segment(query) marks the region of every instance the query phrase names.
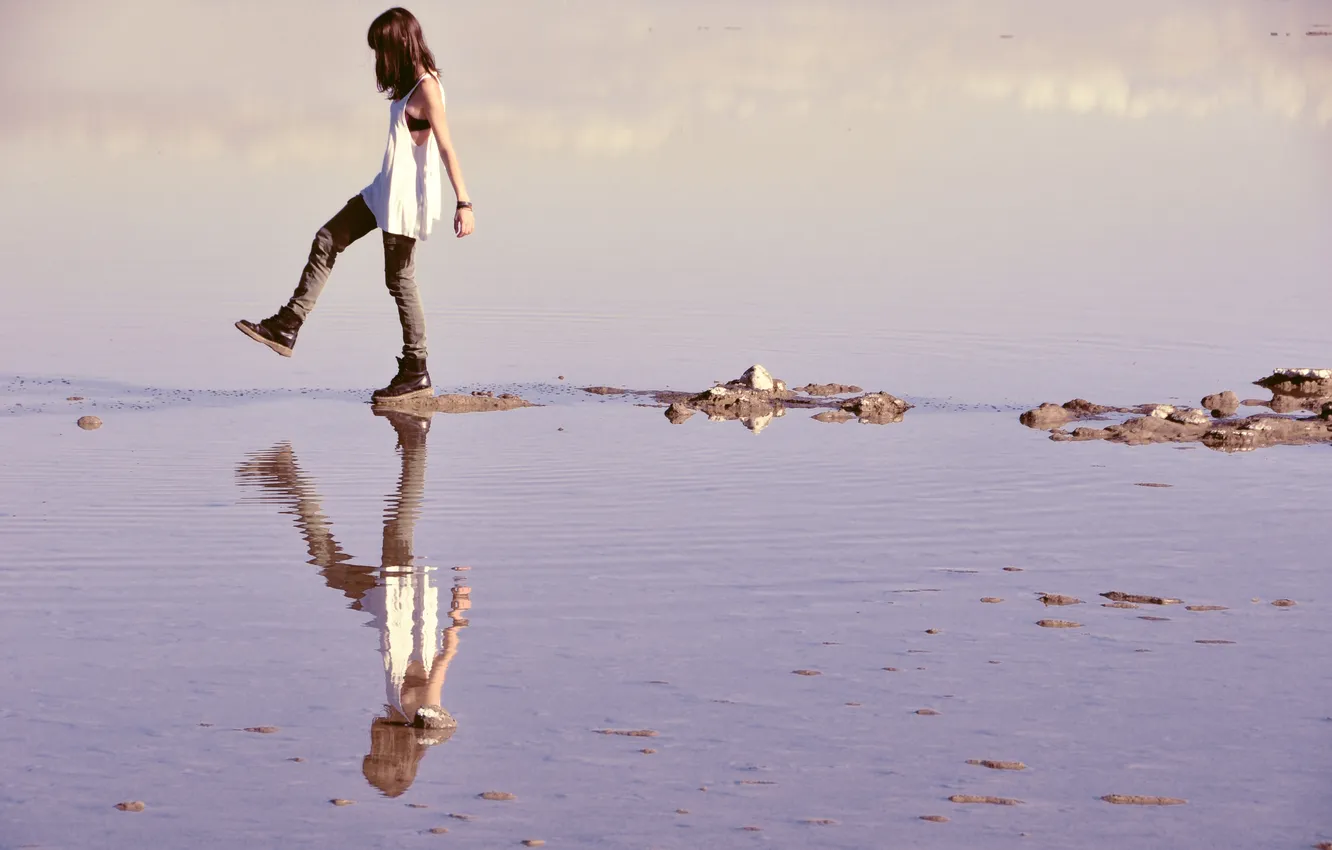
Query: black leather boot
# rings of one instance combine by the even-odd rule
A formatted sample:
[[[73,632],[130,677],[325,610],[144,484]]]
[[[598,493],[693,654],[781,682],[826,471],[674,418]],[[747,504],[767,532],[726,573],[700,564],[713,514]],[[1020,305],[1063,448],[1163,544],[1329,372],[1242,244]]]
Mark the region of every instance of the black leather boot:
[[[405,355],[397,359],[399,364],[398,373],[387,387],[375,391],[372,396],[373,401],[379,403],[388,403],[434,395],[425,360],[411,355]]]
[[[266,345],[282,356],[291,357],[302,322],[288,307],[284,306],[275,315],[256,323],[245,320],[236,321],[236,327],[251,338]]]

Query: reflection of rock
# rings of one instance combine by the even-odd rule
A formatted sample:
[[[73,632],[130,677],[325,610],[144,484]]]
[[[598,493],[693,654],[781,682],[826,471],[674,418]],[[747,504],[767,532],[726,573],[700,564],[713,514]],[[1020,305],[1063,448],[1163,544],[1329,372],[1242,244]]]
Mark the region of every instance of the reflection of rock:
[[[843,410],[836,410],[834,411],[824,411],[813,416],[814,420],[827,423],[843,423],[858,418],[853,414]]]
[[[665,415],[672,424],[681,424],[694,415],[694,411],[680,403],[676,402],[671,404],[666,410]]]
[[[1232,416],[1239,409],[1239,400],[1237,395],[1232,391],[1227,390],[1222,392],[1207,396],[1201,400],[1201,406],[1212,412],[1213,416],[1220,418]]]

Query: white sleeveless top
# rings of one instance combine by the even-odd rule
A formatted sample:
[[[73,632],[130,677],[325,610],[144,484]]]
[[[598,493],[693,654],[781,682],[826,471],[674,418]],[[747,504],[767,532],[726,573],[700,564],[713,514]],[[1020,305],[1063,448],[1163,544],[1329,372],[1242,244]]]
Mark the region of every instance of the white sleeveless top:
[[[405,96],[390,103],[387,145],[381,172],[360,194],[375,217],[378,227],[385,232],[423,240],[427,239],[434,223],[442,217],[441,154],[432,128],[425,143],[416,145],[407,126],[406,106],[412,94],[427,75],[423,75]]]

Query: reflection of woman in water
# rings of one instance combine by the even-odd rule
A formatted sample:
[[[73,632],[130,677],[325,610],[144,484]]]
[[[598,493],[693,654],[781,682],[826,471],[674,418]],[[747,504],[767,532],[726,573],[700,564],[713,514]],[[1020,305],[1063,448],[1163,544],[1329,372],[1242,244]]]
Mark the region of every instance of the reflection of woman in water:
[[[333,536],[312,482],[299,468],[290,446],[282,444],[253,456],[237,470],[241,480],[279,494],[277,501],[287,507],[307,544],[312,563],[318,565],[328,587],[341,591],[351,601],[350,608],[370,613],[380,633],[386,683],[385,713],[371,723],[371,750],[362,762],[365,778],[387,796],[400,796],[412,783],[425,749],[449,739],[457,724],[441,704],[445,676],[458,647],[458,630],[468,625],[463,613],[470,608],[470,588],[458,583],[453,587],[447,627],[439,631],[438,590],[432,568],[413,564],[414,528],[423,495],[429,418],[401,412],[375,410],[376,414],[389,420],[397,434],[402,466],[397,492],[385,512],[381,564],[377,568],[352,564]]]

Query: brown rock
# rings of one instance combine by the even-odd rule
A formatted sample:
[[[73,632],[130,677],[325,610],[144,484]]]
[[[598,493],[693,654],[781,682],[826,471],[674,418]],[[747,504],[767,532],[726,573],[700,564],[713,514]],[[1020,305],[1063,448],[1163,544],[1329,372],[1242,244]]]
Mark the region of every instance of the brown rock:
[[[803,823],[809,825],[837,825],[838,821],[827,818],[808,818],[801,821]]]
[[[610,387],[605,386],[582,387],[583,391],[591,394],[602,395],[620,395],[624,394],[628,391],[623,388]]]
[[[923,708],[915,711],[915,714],[923,716],[937,716],[941,714],[940,712],[931,708]]]
[[[665,413],[666,418],[673,424],[681,424],[694,415],[695,411],[688,407],[678,402],[670,404]]]
[[[1103,592],[1100,595],[1113,601],[1117,601],[1157,605],[1180,604],[1182,600],[1174,598],[1136,594],[1125,593],[1117,591]]]
[[[979,766],[997,770],[1022,770],[1026,769],[1026,765],[1019,761],[1003,761],[984,759],[968,759],[967,764]]]
[[[334,798],[329,801],[332,805],[341,807],[353,805],[354,801],[342,798]]]
[[[271,726],[257,726],[253,727],[245,727],[242,731],[261,734],[271,734],[279,731],[279,727]]]
[[[544,846],[546,842],[541,839],[524,839],[521,843],[527,847],[539,847]]]
[[[924,632],[931,635],[938,634],[942,631],[940,629],[934,628],[930,628]]]
[[[862,388],[857,386],[834,383],[824,384],[810,384],[796,388],[796,392],[802,392],[809,395],[823,397],[835,395],[859,393],[863,392]]]
[[[1271,605],[1279,607],[1292,607],[1298,604],[1294,601],[1289,599],[1277,599],[1272,602]]]
[[[1014,572],[1019,572],[1024,571],[1023,568],[1018,567],[1014,566],[1007,566],[1003,567],[1003,571]]]
[[[1171,488],[1174,486],[1166,483],[1148,482],[1137,482],[1134,486],[1149,488]]]
[[[645,729],[630,730],[608,729],[593,730],[599,734],[635,737],[655,737],[659,734],[655,730]]]
[[[147,805],[142,801],[126,801],[117,804],[113,807],[121,811],[130,812],[143,812]]]
[[[821,671],[808,669],[798,669],[792,671],[794,674],[804,676],[817,676],[821,675]]]
[[[447,827],[439,826],[429,828],[428,832],[432,834],[447,834],[449,831]]]
[[[488,791],[478,794],[479,798],[490,801],[512,801],[517,799],[516,796],[508,792],[496,791]]]
[[[881,669],[885,670],[883,671],[894,672],[899,672],[898,668],[894,667],[885,667]]]
[[[746,831],[755,832],[762,831],[761,827],[754,825],[748,825],[740,828],[742,831]]]
[[[428,808],[427,804],[417,803],[406,803],[407,807],[421,809]]]
[[[1229,390],[1207,396],[1201,400],[1201,407],[1211,412],[1214,417],[1221,418],[1232,416],[1238,409],[1241,403],[1238,397],[1233,391]]]
[[[1227,606],[1219,605],[1188,605],[1184,607],[1186,610],[1198,612],[1213,611],[1228,610]]]
[[[946,823],[950,821],[948,817],[940,815],[923,815],[918,818],[923,821],[938,823]]]
[[[1138,617],[1138,619],[1149,621],[1158,622],[1165,621],[1169,621],[1170,618],[1155,616],[1147,615],[1143,615]]]
[[[1101,607],[1124,609],[1138,609],[1141,607],[1135,603],[1119,601],[1114,601],[1116,602],[1103,603]]]
[[[690,813],[689,810],[681,808],[677,808],[675,811],[676,814],[684,815]]]
[[[1108,794],[1099,798],[1108,803],[1120,805],[1148,805],[1153,806],[1182,805],[1187,803],[1185,799],[1155,796]]]
[[[1036,622],[1037,625],[1046,628],[1081,628],[1082,624],[1072,621],[1056,619],[1043,619]]]
[[[306,760],[302,757],[291,757],[286,760],[293,762],[302,763]]]
[[[1038,598],[1047,606],[1066,606],[1078,604],[1083,604],[1082,600],[1072,596],[1057,594],[1041,593]]]
[[[645,754],[656,754],[658,751],[652,748],[644,748],[640,750],[640,753]]]
[[[1016,799],[991,796],[967,795],[958,794],[950,796],[948,800],[955,803],[970,804],[985,804],[1011,806],[1022,804],[1021,800]]]
[[[1003,598],[997,597],[983,597],[979,600],[983,603],[994,604],[1002,603],[1004,601]]]
[[[84,400],[84,397],[78,396],[71,396],[67,397],[67,401],[75,402],[76,401],[80,401]]]
[[[462,813],[451,813],[447,816],[453,819],[464,821],[464,822],[474,820],[473,815]]]
[[[855,414],[863,424],[889,424],[901,421],[905,412],[914,406],[888,393],[872,393],[848,400],[842,404],[842,409]]]
[[[101,419],[95,416],[88,415],[79,418],[76,423],[78,427],[84,430],[95,430],[101,427],[103,423]]]

